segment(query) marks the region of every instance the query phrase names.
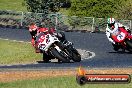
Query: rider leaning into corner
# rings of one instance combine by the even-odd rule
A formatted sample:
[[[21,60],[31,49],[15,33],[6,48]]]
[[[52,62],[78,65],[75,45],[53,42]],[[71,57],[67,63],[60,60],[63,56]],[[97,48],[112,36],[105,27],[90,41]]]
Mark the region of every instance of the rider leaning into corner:
[[[61,42],[65,44],[69,44],[70,42],[67,41],[65,37],[65,34],[62,32],[58,32],[53,28],[47,28],[42,25],[37,26],[35,23],[31,23],[29,26],[29,31],[32,37],[31,42],[33,46],[35,49],[36,53],[41,53],[40,49],[38,49],[37,45],[36,41],[37,42],[36,40],[38,39],[36,38],[40,33],[45,32],[49,32],[51,34],[56,36]],[[48,56],[48,54],[43,52],[43,53],[45,57],[45,61]],[[44,58],[43,57],[43,59],[44,59]]]
[[[117,50],[120,48],[116,47],[117,44],[119,44],[112,39],[112,34],[116,34],[115,35],[119,32],[119,27],[122,27],[130,33],[131,33],[131,32],[127,26],[125,26],[118,22],[116,22],[114,18],[108,18],[107,21],[106,34],[109,41],[112,42],[113,47],[114,45],[114,50],[118,51]]]
[[[62,32],[57,33],[55,29],[53,28],[47,28],[42,25],[37,26],[35,23],[31,23],[29,26],[29,31],[32,37],[31,42],[34,47],[35,47],[35,41],[38,34],[39,36],[39,33],[44,32],[49,32],[49,33],[57,36],[61,42],[67,42],[65,36],[66,35]],[[38,48],[34,48],[37,50],[35,51],[39,53],[40,52],[36,49]]]

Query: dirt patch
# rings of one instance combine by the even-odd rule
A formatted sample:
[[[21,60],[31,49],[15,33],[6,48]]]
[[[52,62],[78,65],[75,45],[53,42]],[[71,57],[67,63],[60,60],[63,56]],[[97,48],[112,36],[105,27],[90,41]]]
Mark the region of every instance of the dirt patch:
[[[41,71],[4,71],[0,72],[0,82],[8,82],[20,80],[31,79],[36,79],[44,77],[43,78],[49,77],[64,76],[75,75],[74,72],[76,71],[65,70],[67,71],[61,70],[49,70],[43,71],[45,70]]]
[[[74,76],[76,75],[78,71],[77,69],[75,70],[67,70],[69,69],[65,70],[55,70],[51,69],[53,70],[46,70],[30,71],[1,71],[0,74],[0,82],[8,82],[20,80],[33,79],[44,78],[49,77],[64,76]],[[132,68],[124,68],[122,69],[94,69],[86,70],[86,73],[89,74],[132,74]]]

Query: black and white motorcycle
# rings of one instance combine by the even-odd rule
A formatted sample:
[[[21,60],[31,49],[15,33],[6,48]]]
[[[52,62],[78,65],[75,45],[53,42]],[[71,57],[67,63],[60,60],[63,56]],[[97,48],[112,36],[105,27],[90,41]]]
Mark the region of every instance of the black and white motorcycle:
[[[72,44],[68,44],[69,42],[64,43],[59,40],[58,37],[54,36],[56,35],[51,34],[48,32],[43,32],[39,34],[36,38],[37,46],[41,51],[43,53],[43,57],[46,57],[44,56],[46,52],[47,55],[48,53],[49,58],[44,59],[48,62],[50,59],[56,59],[54,58],[58,59],[59,62],[70,62],[72,60],[75,62],[80,62],[81,60],[81,56],[78,52],[73,46]]]

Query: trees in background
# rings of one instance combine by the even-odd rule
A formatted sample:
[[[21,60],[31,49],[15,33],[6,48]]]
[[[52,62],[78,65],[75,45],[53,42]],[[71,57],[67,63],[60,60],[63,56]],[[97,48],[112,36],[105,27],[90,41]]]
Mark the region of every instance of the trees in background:
[[[28,11],[38,13],[43,13],[47,14],[51,12],[55,12],[59,11],[59,0],[24,0],[26,4],[27,8]]]
[[[121,0],[71,0],[72,4],[71,2],[71,7],[69,11],[69,15],[85,16],[102,17],[105,18],[103,17],[114,16],[115,14],[115,10],[117,10],[117,8],[118,2]]]
[[[87,17],[85,16],[92,17],[99,17],[104,18],[112,16],[120,18],[131,19],[132,19],[132,0],[25,0],[28,11],[32,12],[43,13],[47,14],[51,12],[57,12],[61,9],[59,8],[68,8],[68,15],[73,16],[73,15],[76,16],[85,17],[83,16]]]
[[[52,12],[57,12],[61,9],[59,8],[69,8],[71,4],[70,1],[71,0],[24,0],[25,2],[26,7],[27,5],[27,10],[30,12],[41,13],[45,13],[46,14]]]
[[[122,3],[119,4],[122,4],[118,6],[118,12],[116,13],[118,17],[125,19],[132,19],[132,0],[122,0]]]
[[[71,2],[71,6],[69,10],[69,14],[70,16],[74,15],[79,16],[83,17],[81,16],[99,17],[104,18],[112,16],[115,17],[126,19],[132,19],[132,0],[71,0],[72,4]]]

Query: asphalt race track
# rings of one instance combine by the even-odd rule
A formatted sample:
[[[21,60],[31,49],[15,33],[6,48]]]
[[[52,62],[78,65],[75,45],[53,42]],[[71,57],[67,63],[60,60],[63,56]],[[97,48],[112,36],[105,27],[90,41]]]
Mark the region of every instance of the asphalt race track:
[[[74,45],[77,49],[81,49],[90,51],[95,53],[96,55],[95,57],[88,59],[86,59],[80,62],[74,63],[38,63],[32,64],[20,65],[2,66],[0,66],[0,69],[4,69],[6,68],[10,69],[12,68],[17,69],[21,68],[22,69],[36,69],[53,68],[72,68],[80,66],[80,65],[84,67],[93,68],[125,68],[132,67],[132,54],[131,54],[127,52],[124,53],[120,52],[115,52],[112,47],[111,43],[107,40],[106,35],[103,33],[90,33],[72,32],[65,32],[66,36],[66,38],[70,41],[74,43]],[[26,42],[30,41],[30,37],[31,37],[28,31],[24,29],[0,29],[0,38],[9,39],[13,40],[26,41]]]

